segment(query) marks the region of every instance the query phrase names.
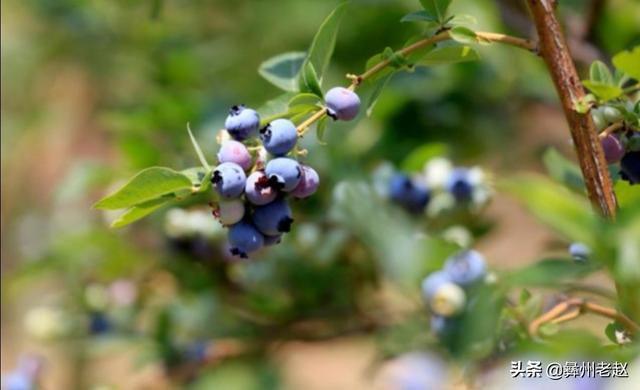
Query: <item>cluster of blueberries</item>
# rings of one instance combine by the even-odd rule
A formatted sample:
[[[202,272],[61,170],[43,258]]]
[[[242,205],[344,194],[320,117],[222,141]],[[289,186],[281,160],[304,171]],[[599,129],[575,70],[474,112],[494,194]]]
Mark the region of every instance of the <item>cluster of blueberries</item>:
[[[232,255],[244,258],[262,247],[279,243],[283,234],[290,231],[293,220],[287,197],[300,199],[309,197],[317,190],[319,183],[319,175],[313,168],[297,161],[294,149],[298,139],[298,131],[294,123],[287,119],[276,119],[260,129],[260,116],[256,111],[239,104],[231,108],[224,127],[231,138],[223,141],[217,156],[219,165],[213,170],[212,183],[221,198],[214,214],[224,226],[229,226],[228,238]],[[357,116],[360,105],[360,98],[348,88],[336,87],[328,91],[325,97],[327,115],[336,120],[351,120]],[[272,157],[267,161],[255,161],[245,143],[257,137],[262,145],[258,148],[266,151]]]
[[[474,250],[464,250],[447,259],[442,269],[432,273],[425,278],[422,283],[422,294],[428,309],[432,313],[431,322],[431,328],[436,335],[443,335],[450,329],[457,316],[463,313],[468,305],[467,293],[470,288],[484,282],[487,272],[486,261],[480,253]]]
[[[640,131],[627,130],[623,130],[607,134],[601,134],[600,139],[604,152],[606,160],[608,164],[620,164],[620,175],[622,179],[627,181],[631,184],[636,184],[640,183]],[[592,110],[592,116],[595,124],[599,131],[614,123],[621,121],[623,118],[621,113],[617,108],[609,106],[602,106]]]
[[[442,191],[452,197],[456,204],[462,205],[466,205],[470,204],[476,200],[474,196],[478,191],[481,185],[477,169],[461,167],[456,167],[449,169],[445,169],[444,178],[437,183],[429,185],[429,179],[421,176],[412,177],[404,173],[399,172],[392,175],[389,181],[388,188],[388,196],[395,203],[401,206],[411,213],[422,213],[433,199],[436,191]],[[435,188],[437,186],[443,188]]]

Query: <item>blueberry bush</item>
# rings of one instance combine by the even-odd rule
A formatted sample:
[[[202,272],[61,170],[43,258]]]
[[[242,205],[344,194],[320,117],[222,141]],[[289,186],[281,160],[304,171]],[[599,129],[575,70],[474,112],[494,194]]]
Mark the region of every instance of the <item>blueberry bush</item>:
[[[298,340],[314,342],[357,334],[373,335],[377,346],[371,369],[384,374],[392,388],[445,388],[453,376],[471,388],[507,387],[518,382],[496,385],[486,373],[515,359],[638,362],[640,321],[640,46],[617,47],[611,59],[590,61],[580,80],[551,0],[527,1],[537,34],[532,39],[479,30],[474,16],[460,12],[452,0],[421,0],[410,4],[418,9],[402,16],[394,30],[408,29],[415,37],[391,36],[402,45],[384,48],[384,34],[354,50],[354,61],[365,65],[360,72],[350,69],[342,81],[331,84],[334,53],[340,50],[340,23],[374,5],[353,0],[340,3],[322,19],[306,51],[288,51],[262,61],[257,73],[280,93],[274,97],[260,96],[264,104],[244,104],[243,90],[233,92],[238,102],[230,107],[218,99],[203,99],[188,85],[202,83],[203,72],[179,46],[182,35],[162,43],[175,50],[174,57],[156,53],[160,72],[151,78],[168,88],[145,105],[130,101],[110,109],[104,118],[130,162],[125,170],[141,169],[130,178],[89,166],[73,179],[81,189],[110,187],[91,212],[114,229],[107,231],[91,227],[54,242],[18,271],[11,292],[36,279],[52,278],[63,292],[25,314],[26,331],[39,340],[66,342],[76,389],[91,385],[85,365],[104,349],[133,346],[139,365],[157,364],[164,382],[176,387],[281,388],[274,352],[279,343]],[[483,85],[485,65],[501,48],[537,58],[538,68],[517,70],[520,78],[549,73],[569,127],[571,156],[551,146],[538,153],[546,174],[513,172],[499,175],[472,163],[492,136],[462,131],[451,137],[452,128],[461,128],[475,105],[486,116],[485,100],[497,106],[497,81]],[[521,259],[517,250],[510,252],[514,266],[502,267],[481,250],[481,242],[500,226],[487,210],[506,195],[514,198],[554,234],[549,250],[536,259]],[[46,364],[29,355],[2,380],[7,390],[46,388]],[[426,95],[434,103],[441,94],[467,108],[459,112],[442,105],[431,117],[438,127],[430,136],[403,134],[427,127],[406,98]],[[57,5],[36,1],[34,6],[49,18],[82,21],[88,16],[66,1]],[[371,117],[385,114],[395,132],[377,131]],[[413,88],[414,79],[433,76],[433,91]],[[84,21],[73,28],[99,36],[100,25]],[[389,306],[377,295],[391,289],[402,303]],[[166,5],[153,0],[151,18],[157,18]],[[548,79],[538,96],[555,99]],[[450,74],[459,66],[471,66],[471,76]],[[508,135],[492,145],[516,148]],[[133,30],[131,41],[154,38]],[[187,141],[194,154],[177,153]],[[145,218],[152,221],[150,229],[136,228]],[[448,77],[460,79],[454,88],[447,87]],[[230,58],[228,67],[244,61],[238,56]],[[486,115],[491,127],[498,114]],[[170,149],[166,157],[154,149]],[[213,109],[217,115],[200,114]]]

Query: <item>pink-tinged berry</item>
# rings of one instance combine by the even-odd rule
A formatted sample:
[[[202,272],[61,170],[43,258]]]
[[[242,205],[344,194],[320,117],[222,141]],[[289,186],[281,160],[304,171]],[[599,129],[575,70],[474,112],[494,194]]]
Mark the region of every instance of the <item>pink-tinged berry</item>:
[[[250,154],[245,145],[240,142],[233,140],[227,140],[223,142],[217,155],[219,163],[231,162],[236,164],[243,168],[245,171],[251,168],[252,164],[252,159]]]

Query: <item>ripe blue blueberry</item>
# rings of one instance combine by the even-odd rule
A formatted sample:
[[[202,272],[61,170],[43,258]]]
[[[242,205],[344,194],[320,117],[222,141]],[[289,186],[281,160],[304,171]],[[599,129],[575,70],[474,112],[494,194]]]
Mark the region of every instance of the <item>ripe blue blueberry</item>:
[[[292,196],[300,199],[308,197],[315,193],[319,185],[320,180],[318,173],[314,169],[309,166],[305,165],[301,165],[302,171],[302,179],[298,185],[291,193]]]
[[[280,198],[266,205],[258,207],[255,209],[253,217],[253,223],[261,233],[271,236],[276,236],[285,232],[289,232],[293,221],[291,210],[285,199]]]
[[[98,335],[103,334],[109,331],[111,326],[109,321],[103,312],[95,312],[90,315],[89,324],[89,333],[93,335]]]
[[[621,159],[620,164],[620,174],[622,179],[627,181],[631,184],[640,184],[640,151],[632,151],[625,154],[625,156]]]
[[[230,250],[231,254],[243,258],[247,258],[249,253],[253,252],[261,248],[264,243],[264,237],[252,224],[243,221],[229,227],[228,238],[231,248]]]
[[[270,246],[275,245],[280,243],[282,239],[282,234],[281,234],[273,236],[267,235],[264,236],[264,246]]]
[[[412,180],[407,175],[398,173],[392,176],[389,183],[389,195],[391,200],[402,206],[409,211],[414,213],[418,213],[424,210],[430,199],[430,193],[427,187],[418,182]]]
[[[270,183],[275,187],[285,192],[289,192],[295,189],[302,179],[302,169],[297,161],[289,158],[280,157],[272,160],[267,163],[265,171]]]
[[[604,152],[605,158],[608,164],[613,164],[619,162],[625,154],[625,150],[619,138],[615,135],[611,134],[608,134],[601,138],[600,137],[600,141]]]
[[[453,282],[462,286],[468,286],[483,279],[486,274],[486,262],[483,256],[478,252],[474,250],[466,250],[451,257],[447,260],[443,268]]]
[[[583,243],[576,242],[569,245],[569,252],[573,259],[577,261],[587,261],[591,254],[591,251],[589,247]]]
[[[328,115],[335,119],[347,121],[354,119],[358,114],[360,106],[360,100],[357,94],[349,89],[342,87],[335,87],[326,92],[325,99]]]
[[[469,202],[472,198],[474,188],[470,178],[469,170],[465,168],[455,168],[450,174],[446,182],[445,187],[449,193],[451,193],[457,202]]]
[[[290,120],[284,119],[276,119],[260,130],[260,137],[265,148],[268,152],[276,156],[283,156],[293,149],[297,141],[298,136],[296,127]]]
[[[218,219],[222,225],[229,226],[238,223],[244,217],[245,211],[245,206],[243,201],[239,199],[233,199],[231,200],[223,200],[218,203],[218,207],[214,212],[214,214]]]
[[[247,108],[243,105],[236,105],[231,108],[225,122],[225,128],[234,140],[242,141],[248,138],[256,135],[260,124],[260,119],[259,115],[255,110]]]
[[[231,162],[236,164],[243,168],[244,170],[248,170],[252,165],[252,159],[250,154],[245,145],[240,142],[233,140],[227,140],[223,142],[217,155],[219,163]]]
[[[223,197],[229,199],[239,197],[244,191],[246,180],[246,176],[244,170],[237,164],[229,162],[225,162],[217,166],[213,173],[211,180],[219,194]]]
[[[247,179],[245,189],[245,196],[250,203],[260,206],[271,202],[277,197],[277,191],[270,183],[265,173],[261,171],[254,171]]]

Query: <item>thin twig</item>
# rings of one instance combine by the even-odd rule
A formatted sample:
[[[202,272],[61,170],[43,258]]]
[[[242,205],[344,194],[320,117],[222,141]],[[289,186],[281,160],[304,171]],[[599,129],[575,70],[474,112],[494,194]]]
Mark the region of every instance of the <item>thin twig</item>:
[[[624,127],[624,123],[622,122],[617,122],[612,124],[606,128],[599,134],[599,138],[604,138],[614,132]]]

